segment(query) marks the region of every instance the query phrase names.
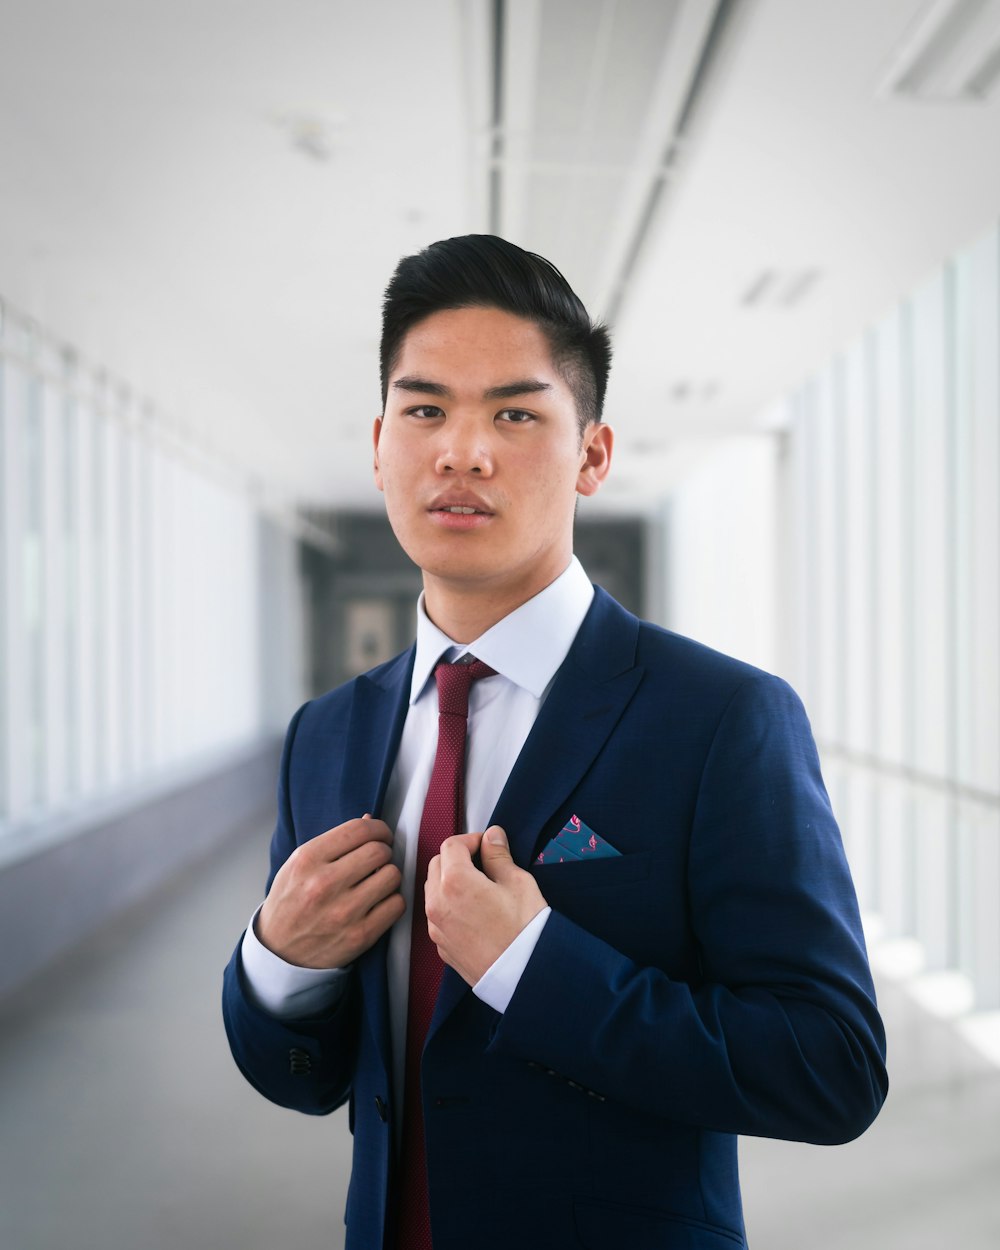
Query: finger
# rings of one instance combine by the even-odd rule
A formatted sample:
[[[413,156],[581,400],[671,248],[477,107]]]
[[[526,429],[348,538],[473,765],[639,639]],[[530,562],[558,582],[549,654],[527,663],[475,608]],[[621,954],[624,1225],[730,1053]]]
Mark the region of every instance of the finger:
[[[482,869],[491,880],[497,880],[508,873],[513,864],[507,836],[503,828],[498,825],[489,826],[483,837],[480,856]]]
[[[360,941],[357,954],[368,949],[405,914],[405,904],[399,892],[390,895],[375,906],[361,919],[357,926],[357,930]]]
[[[366,923],[372,932],[370,935],[373,940],[389,929],[394,924],[405,914],[406,905],[401,893],[394,892],[378,903],[369,911]]]
[[[363,843],[335,860],[328,862],[319,869],[332,888],[352,888],[357,886],[392,860],[392,848],[380,840]]]
[[[429,861],[426,881],[425,884],[425,902],[428,893],[437,889],[440,884],[442,867],[440,854],[435,856]]]
[[[359,917],[372,910],[392,894],[399,893],[402,879],[400,871],[395,864],[387,863],[356,885],[351,892],[351,903],[354,914]]]
[[[472,858],[479,850],[483,835],[479,833],[468,833],[464,834],[453,835],[442,842],[440,852],[445,867],[471,862]]]
[[[303,845],[303,849],[307,849],[309,856],[318,860],[332,861],[340,858],[368,842],[381,842],[391,846],[393,839],[392,832],[384,822],[369,816],[365,816],[359,819],[352,819],[324,832]]]

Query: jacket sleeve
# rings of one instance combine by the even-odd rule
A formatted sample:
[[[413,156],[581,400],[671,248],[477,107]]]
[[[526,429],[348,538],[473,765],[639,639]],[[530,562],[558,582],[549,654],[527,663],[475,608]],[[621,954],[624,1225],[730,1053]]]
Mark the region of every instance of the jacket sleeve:
[[[256,1006],[247,994],[241,960],[242,936],[223,975],[223,1016],[232,1055],[247,1081],[270,1101],[310,1114],[328,1114],[347,1100],[350,1094],[360,1028],[360,1010],[355,973],[351,976],[342,996],[331,1010],[317,1017],[290,1021],[279,1020]],[[286,734],[279,777],[277,825],[271,843],[268,890],[275,874],[297,845],[290,801],[290,776],[295,735],[304,709],[298,710]]]
[[[553,911],[490,1045],[491,1049],[540,1064],[606,1099],[686,1125],[716,1131],[828,1143],[852,1140],[874,1120],[887,1092],[884,1031],[877,1011],[854,890],[802,703],[785,683],[762,674],[743,682],[724,709],[705,759],[688,845],[687,904],[700,975],[688,982],[669,978],[659,967],[640,966],[565,916]]]

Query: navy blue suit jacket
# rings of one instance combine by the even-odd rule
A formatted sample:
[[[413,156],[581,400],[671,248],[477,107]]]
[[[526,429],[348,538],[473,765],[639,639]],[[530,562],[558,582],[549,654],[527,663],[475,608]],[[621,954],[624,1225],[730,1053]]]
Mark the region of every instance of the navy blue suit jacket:
[[[737,1172],[737,1133],[837,1144],[857,1136],[871,1123],[885,1097],[884,1045],[851,880],[802,705],[785,682],[639,620],[599,590],[492,815],[508,832],[515,861],[532,872],[553,911],[506,1012],[501,1016],[476,998],[457,974],[446,968],[422,1066],[434,1250],[590,1249],[728,1250],[745,1244]],[[355,1156],[346,1213],[348,1250],[380,1250],[394,1170],[393,1129],[402,1101],[392,1088],[384,939],[357,962],[346,994],[331,1014],[282,1024],[252,1006],[244,993],[238,947],[225,975],[224,1015],[234,1057],[251,1084],[274,1102],[306,1112],[325,1114],[349,1099]],[[297,844],[365,811],[379,812],[406,713],[412,651],[304,706],[289,727],[282,764],[271,877]],[[537,867],[536,854],[574,812],[622,853],[619,857]]]

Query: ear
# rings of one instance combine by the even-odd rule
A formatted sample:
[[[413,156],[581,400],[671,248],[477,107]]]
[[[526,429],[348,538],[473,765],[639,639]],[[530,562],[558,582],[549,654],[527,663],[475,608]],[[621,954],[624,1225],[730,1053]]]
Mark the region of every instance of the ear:
[[[376,486],[379,491],[383,491],[384,489],[381,472],[378,450],[383,418],[380,416],[375,418],[373,430],[374,468],[374,477]]]
[[[595,494],[607,476],[610,468],[614,437],[612,428],[604,423],[595,421],[588,426],[584,433],[581,451],[582,461],[576,485],[577,493],[584,496],[591,496]]]

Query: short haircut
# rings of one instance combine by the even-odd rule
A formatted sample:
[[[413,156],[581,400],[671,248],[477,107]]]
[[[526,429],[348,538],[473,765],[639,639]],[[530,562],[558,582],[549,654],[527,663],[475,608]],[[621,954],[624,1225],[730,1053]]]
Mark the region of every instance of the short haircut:
[[[439,311],[473,307],[496,308],[534,322],[547,337],[554,362],[574,396],[581,436],[591,422],[601,420],[611,357],[610,335],[603,324],[595,324],[561,272],[549,261],[493,235],[466,235],[436,242],[414,255],[401,259],[384,293],[380,363],[383,412],[387,399],[389,376],[397,364],[406,334],[419,322]]]

